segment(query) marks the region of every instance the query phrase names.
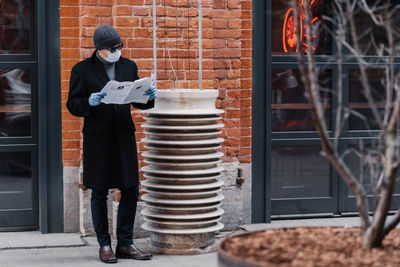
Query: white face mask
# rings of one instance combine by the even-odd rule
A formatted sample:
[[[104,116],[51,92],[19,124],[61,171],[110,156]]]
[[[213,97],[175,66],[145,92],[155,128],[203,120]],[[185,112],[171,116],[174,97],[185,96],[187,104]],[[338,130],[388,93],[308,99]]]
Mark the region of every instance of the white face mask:
[[[120,58],[121,54],[121,50],[117,49],[114,53],[111,53],[109,50],[107,53],[107,58],[106,60],[111,63],[117,62]]]

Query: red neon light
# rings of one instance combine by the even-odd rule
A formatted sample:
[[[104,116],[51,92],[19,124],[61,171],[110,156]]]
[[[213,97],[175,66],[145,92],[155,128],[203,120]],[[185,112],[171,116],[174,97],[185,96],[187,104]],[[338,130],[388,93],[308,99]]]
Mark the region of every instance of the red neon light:
[[[283,50],[285,53],[289,53],[289,51],[294,51],[298,52],[300,42],[304,47],[308,47],[304,41],[306,39],[307,35],[303,32],[305,27],[304,22],[305,18],[304,7],[304,0],[298,0],[298,4],[300,15],[300,29],[299,27],[300,34],[299,38],[299,42],[297,45],[297,27],[294,16],[294,9],[292,8],[288,9],[285,15],[283,26],[282,38],[283,42]],[[314,17],[311,22],[311,25],[320,20],[318,17]],[[310,6],[315,4],[316,0],[308,0]],[[318,38],[317,34],[313,34],[312,36],[313,40]],[[312,46],[312,50],[316,51],[316,47]],[[308,53],[307,49],[304,49],[306,53]]]
[[[283,32],[283,43],[284,53],[288,53],[287,45],[291,49],[295,48],[296,44],[296,27],[293,14],[293,8],[290,8],[287,12],[285,16],[283,28],[285,29]]]

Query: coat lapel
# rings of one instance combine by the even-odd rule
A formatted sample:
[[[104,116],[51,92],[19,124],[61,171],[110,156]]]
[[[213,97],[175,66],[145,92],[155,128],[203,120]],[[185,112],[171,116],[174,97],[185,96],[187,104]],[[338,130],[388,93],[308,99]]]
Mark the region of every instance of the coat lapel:
[[[115,72],[116,70],[116,76],[115,74],[116,81],[117,81],[121,82],[125,80],[124,77],[124,71],[125,69],[123,65],[124,65],[122,61],[120,59],[117,63],[116,61],[116,67]]]

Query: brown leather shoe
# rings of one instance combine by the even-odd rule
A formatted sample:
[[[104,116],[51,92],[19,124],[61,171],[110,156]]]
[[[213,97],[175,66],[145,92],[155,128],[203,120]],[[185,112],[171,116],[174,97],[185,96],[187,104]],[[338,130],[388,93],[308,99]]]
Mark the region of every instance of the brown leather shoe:
[[[102,262],[107,263],[117,263],[117,258],[114,253],[111,247],[111,246],[107,245],[109,246],[104,246],[100,248],[99,253],[99,257]]]
[[[144,252],[142,251],[133,244],[132,245],[126,246],[117,246],[116,250],[116,254],[117,258],[133,259],[138,260],[149,260],[152,258],[152,254],[148,252]]]

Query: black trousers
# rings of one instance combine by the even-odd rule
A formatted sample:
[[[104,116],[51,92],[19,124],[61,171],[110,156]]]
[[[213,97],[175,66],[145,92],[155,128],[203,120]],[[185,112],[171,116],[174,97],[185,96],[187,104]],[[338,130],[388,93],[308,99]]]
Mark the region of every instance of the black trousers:
[[[133,229],[135,218],[139,193],[139,186],[126,189],[121,189],[121,198],[118,209],[117,226],[117,241],[119,246],[127,246],[133,243],[132,237],[133,235]],[[92,220],[99,245],[102,246],[111,245],[111,238],[109,234],[108,227],[107,202],[108,190],[94,190],[93,188],[91,196],[91,204]]]

